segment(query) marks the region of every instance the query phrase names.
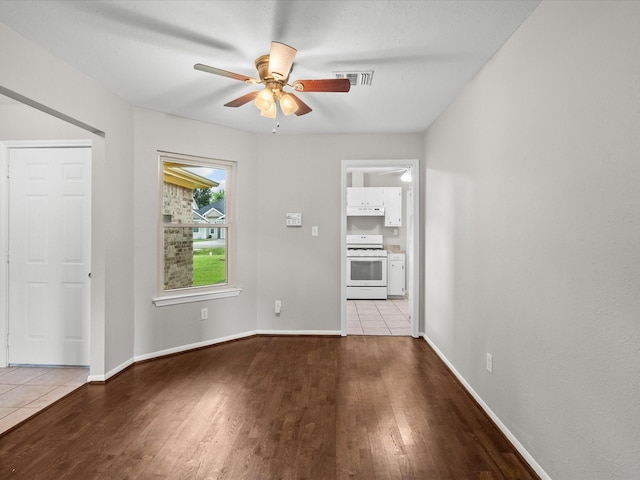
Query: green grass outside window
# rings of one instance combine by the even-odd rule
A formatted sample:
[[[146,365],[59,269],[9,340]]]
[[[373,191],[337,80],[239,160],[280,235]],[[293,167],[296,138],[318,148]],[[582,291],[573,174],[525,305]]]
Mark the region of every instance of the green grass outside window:
[[[211,248],[195,250],[193,254],[193,286],[201,286],[218,284],[226,282],[226,255],[225,248],[220,247]]]

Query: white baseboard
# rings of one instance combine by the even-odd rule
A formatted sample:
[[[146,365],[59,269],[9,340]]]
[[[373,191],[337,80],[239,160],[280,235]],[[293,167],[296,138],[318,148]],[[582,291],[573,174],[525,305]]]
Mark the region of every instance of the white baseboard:
[[[499,418],[490,408],[485,402],[455,368],[442,352],[441,352],[426,334],[422,333],[420,334],[430,346],[471,395],[512,444],[517,449],[520,454],[542,480],[552,480],[550,476],[546,473],[533,457],[510,431]]]
[[[341,336],[341,330],[279,330],[257,330],[255,333],[259,335],[277,335],[310,336]]]
[[[204,341],[172,348],[150,353],[137,356],[134,357],[134,363],[161,357],[173,354],[180,353],[199,348],[201,348],[217,344],[252,336],[256,335],[256,331],[251,331]]]
[[[113,369],[103,375],[89,375],[87,381],[88,383],[95,382],[104,382],[111,377],[126,369],[134,363],[134,359],[129,359]]]
[[[137,356],[125,362],[111,370],[104,375],[90,375],[87,382],[104,382],[110,378],[124,370],[135,363],[142,361],[158,358],[169,355],[188,351],[230,341],[257,335],[291,335],[334,336],[341,336],[341,330],[332,331],[330,330],[256,330],[228,336],[167,349]]]

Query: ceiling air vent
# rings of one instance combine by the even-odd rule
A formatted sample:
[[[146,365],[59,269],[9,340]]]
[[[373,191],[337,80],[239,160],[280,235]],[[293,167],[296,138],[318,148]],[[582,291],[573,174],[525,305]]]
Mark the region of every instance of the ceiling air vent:
[[[333,72],[336,78],[345,78],[349,79],[351,86],[369,86],[372,84],[372,80],[374,71],[372,70],[370,71],[348,72]]]

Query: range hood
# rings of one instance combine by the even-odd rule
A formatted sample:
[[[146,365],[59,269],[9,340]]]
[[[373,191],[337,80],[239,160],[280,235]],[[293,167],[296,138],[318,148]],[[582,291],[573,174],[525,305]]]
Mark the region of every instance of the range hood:
[[[346,215],[349,216],[385,216],[385,211],[383,206],[347,206]]]

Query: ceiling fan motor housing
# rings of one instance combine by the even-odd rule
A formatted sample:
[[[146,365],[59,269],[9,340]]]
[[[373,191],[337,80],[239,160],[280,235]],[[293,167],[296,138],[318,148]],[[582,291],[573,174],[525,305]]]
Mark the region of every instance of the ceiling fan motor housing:
[[[286,85],[288,81],[289,75],[281,80],[274,78],[272,74],[269,72],[270,54],[266,54],[256,58],[255,65],[259,75],[259,78],[266,84],[273,82],[280,84],[282,86]]]

